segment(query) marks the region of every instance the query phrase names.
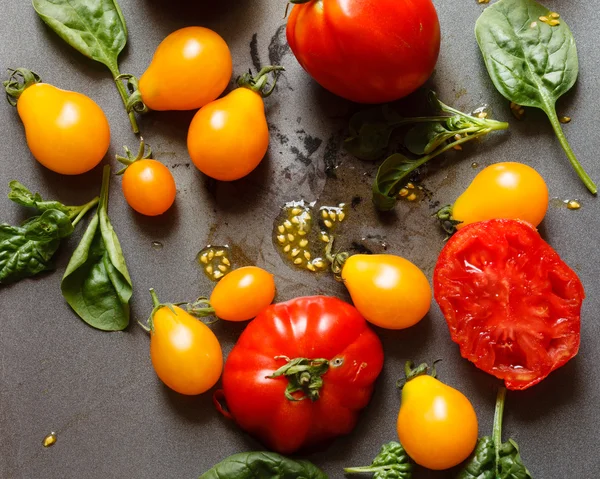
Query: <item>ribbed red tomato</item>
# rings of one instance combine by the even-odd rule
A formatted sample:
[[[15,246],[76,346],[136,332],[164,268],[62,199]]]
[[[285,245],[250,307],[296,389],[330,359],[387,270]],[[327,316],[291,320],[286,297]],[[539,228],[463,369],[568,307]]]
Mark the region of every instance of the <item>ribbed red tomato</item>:
[[[354,307],[336,298],[320,296],[300,298],[269,306],[248,325],[227,359],[223,375],[223,395],[230,414],[240,427],[255,436],[271,449],[284,454],[348,433],[355,427],[359,411],[369,402],[376,380],[383,366],[383,352],[380,340],[368,326],[366,321]]]
[[[533,226],[520,220],[493,219],[468,225],[453,235],[440,254],[434,273],[434,295],[446,319],[453,340],[459,344],[462,356],[470,360],[479,368],[504,380],[507,388],[517,390],[525,389],[538,383],[577,354],[580,341],[580,312],[584,296],[584,289],[577,275],[541,237]]]
[[[440,46],[440,29],[437,14],[431,0],[290,0],[294,5],[287,24],[287,37],[289,45],[302,67],[324,88],[344,98],[361,103],[379,103],[397,100],[416,90],[431,76],[437,60]]]

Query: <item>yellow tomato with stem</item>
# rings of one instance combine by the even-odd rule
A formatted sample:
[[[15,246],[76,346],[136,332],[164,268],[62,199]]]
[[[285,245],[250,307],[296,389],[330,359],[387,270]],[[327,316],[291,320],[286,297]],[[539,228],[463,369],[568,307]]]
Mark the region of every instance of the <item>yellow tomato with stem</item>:
[[[186,395],[198,395],[212,388],[220,378],[223,366],[222,350],[219,341],[208,326],[175,304],[160,304],[155,292],[151,290],[154,306],[150,323],[150,354],[152,363],[158,377],[170,388],[179,393]]]
[[[232,74],[232,61],[229,48],[221,36],[208,28],[193,26],[180,29],[167,36],[158,47],[147,70],[139,79],[138,90],[145,105],[152,110],[190,110],[199,108],[216,99],[228,85]]]
[[[478,423],[475,411],[469,399],[459,391],[443,383],[435,378],[435,368],[432,369],[432,375],[428,375],[428,365],[422,364],[414,369],[409,361],[406,365],[406,382],[402,389],[401,405],[397,421],[397,430],[400,442],[409,456],[419,465],[434,470],[444,470],[458,465],[470,455],[476,446],[478,435]]]
[[[536,170],[525,164],[514,162],[504,162],[488,166],[476,175],[469,187],[461,194],[452,207],[451,212],[453,220],[457,221],[456,230],[469,224],[490,219],[518,219],[526,221],[534,226],[538,226],[545,216],[548,206],[548,188],[543,178]]]
[[[54,86],[43,83],[38,75],[28,70],[20,68],[13,71],[10,79],[4,84],[10,102],[15,105],[25,128],[27,143],[35,159],[47,168],[57,173],[68,175],[75,175],[85,173],[98,165],[108,151],[110,140],[110,129],[108,121],[102,109],[90,98],[80,93],[60,89]]]
[[[263,97],[267,96],[273,91],[275,80],[267,90],[268,74],[283,69],[283,66],[264,67],[254,79],[247,74],[239,78],[239,87],[224,97],[206,105],[197,112],[190,125],[187,143],[190,156],[195,166],[203,173],[212,178],[223,181],[231,181],[239,179],[247,175],[257,167],[267,152],[269,143],[269,131],[265,115]]]
[[[418,322],[426,315],[430,308],[432,295],[430,285],[424,273],[413,263],[399,256],[387,254],[358,254],[353,255],[342,261],[341,278],[348,290],[355,306],[368,321],[383,328],[392,329],[403,329],[412,326]]]

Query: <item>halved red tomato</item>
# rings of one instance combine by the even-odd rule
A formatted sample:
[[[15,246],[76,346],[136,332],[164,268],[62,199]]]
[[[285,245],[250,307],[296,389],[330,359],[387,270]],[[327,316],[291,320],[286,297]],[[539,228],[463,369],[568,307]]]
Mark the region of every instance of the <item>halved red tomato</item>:
[[[580,310],[585,296],[583,287],[577,275],[541,237],[532,225],[518,220],[493,219],[465,226],[450,239],[440,254],[434,273],[434,295],[446,319],[453,341],[459,344],[462,356],[472,362],[479,368],[505,381],[506,387],[515,390],[525,389],[538,383],[577,354],[580,342]]]

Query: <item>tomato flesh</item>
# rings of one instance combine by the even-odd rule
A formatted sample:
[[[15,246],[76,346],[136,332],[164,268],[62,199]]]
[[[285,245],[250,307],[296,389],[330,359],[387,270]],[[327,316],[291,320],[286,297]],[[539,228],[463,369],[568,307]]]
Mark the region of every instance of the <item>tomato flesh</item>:
[[[585,296],[583,287],[578,277],[531,225],[522,221],[495,219],[472,224],[463,228],[450,239],[440,254],[434,273],[434,295],[446,319],[453,341],[459,344],[462,356],[471,361],[479,368],[504,380],[508,389],[525,389],[538,383],[577,354],[580,341],[580,309]]]

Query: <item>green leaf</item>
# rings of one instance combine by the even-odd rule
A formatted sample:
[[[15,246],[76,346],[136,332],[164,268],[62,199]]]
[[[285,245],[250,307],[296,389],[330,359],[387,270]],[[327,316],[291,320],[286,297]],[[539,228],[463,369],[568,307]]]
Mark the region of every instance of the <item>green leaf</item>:
[[[9,183],[10,191],[8,194],[8,198],[12,201],[23,206],[33,208],[41,212],[52,209],[60,211],[70,217],[74,211],[78,209],[78,207],[69,207],[57,201],[44,201],[39,193],[33,193],[18,181],[14,180]]]
[[[571,89],[577,80],[579,67],[575,40],[567,25],[561,17],[558,25],[552,26],[540,20],[540,16],[551,19],[549,9],[532,0],[500,0],[491,6],[485,9],[476,24],[475,33],[489,74],[496,88],[505,98],[519,105],[540,108],[547,114],[558,138],[572,165],[588,189],[595,194],[597,190],[596,186],[578,162],[565,137],[555,110],[556,101],[564,94]]]
[[[430,153],[450,138],[454,136],[454,132],[447,130],[441,123],[422,123],[415,126],[408,131],[404,139],[404,145],[410,152],[416,155],[421,155]]]
[[[496,479],[496,474],[495,451],[493,439],[487,436],[479,439],[476,447],[471,457],[459,474],[458,473],[457,479]]]
[[[126,45],[128,32],[125,21],[119,6],[115,0],[33,0],[34,9],[45,23],[57,33],[67,43],[84,55],[107,66],[114,74],[118,75],[118,56]]]
[[[532,479],[531,475],[525,466],[523,465],[518,446],[516,442],[511,439],[501,445],[499,452],[498,470],[500,479]]]
[[[45,210],[40,216],[30,218],[22,227],[16,227],[5,224],[0,224],[0,283],[4,284],[17,281],[26,277],[30,277],[52,268],[51,260],[59,246],[60,240],[72,234],[73,227],[68,216],[59,210]]]
[[[412,464],[408,456],[400,443],[393,441],[382,446],[381,450],[375,458],[370,466],[345,468],[344,470],[346,474],[373,473],[373,479],[412,479]]]
[[[344,146],[347,151],[358,158],[367,161],[374,161],[383,155],[388,147],[391,135],[395,128],[403,122],[403,118],[399,115],[387,105],[384,105],[357,112],[351,117],[349,127],[350,133],[350,137],[345,140]]]
[[[397,153],[388,157],[379,167],[372,189],[373,201],[378,210],[385,211],[392,210],[395,205],[398,192],[408,180],[410,174],[414,171],[423,163],[422,159],[418,160],[412,160],[399,153]]]
[[[80,243],[74,252],[64,274],[61,285],[62,293],[70,306],[89,325],[102,330],[109,331],[124,330],[130,321],[129,301],[132,295],[132,285],[119,242],[107,215],[108,197],[108,184],[110,176],[110,167],[106,166],[104,172],[101,199],[96,213],[92,219]]]
[[[329,479],[325,473],[308,461],[300,460],[293,460],[272,452],[248,452],[233,455],[227,458],[200,476],[200,479],[318,479]]]

